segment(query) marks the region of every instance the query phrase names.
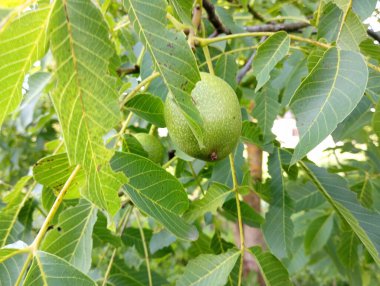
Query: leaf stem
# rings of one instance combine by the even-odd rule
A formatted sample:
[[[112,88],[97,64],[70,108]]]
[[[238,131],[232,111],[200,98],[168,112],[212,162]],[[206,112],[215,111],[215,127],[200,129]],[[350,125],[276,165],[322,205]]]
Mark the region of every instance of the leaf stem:
[[[140,215],[138,211],[135,208],[135,213],[139,229],[143,245],[145,258],[146,262],[148,276],[149,286],[153,286],[152,279],[151,271],[150,267],[149,254],[148,250],[144,233],[140,219]]]
[[[238,284],[236,285],[240,286],[242,282],[243,269],[245,248],[245,241],[243,225],[240,203],[239,192],[238,184],[237,179],[236,170],[234,162],[234,157],[232,153],[229,156],[230,163],[233,182],[233,191],[235,192],[235,196],[237,208],[238,222],[240,241],[240,248],[241,254],[239,272],[238,280]]]
[[[175,155],[173,158],[168,161],[164,164],[162,166],[163,170],[164,169],[168,168],[171,164],[172,163],[178,159],[177,155],[176,157]]]
[[[207,45],[206,45],[202,47],[204,54],[207,64],[209,71],[209,72],[211,75],[215,75],[212,63],[211,58],[208,47]]]
[[[160,73],[155,71],[152,74],[140,82],[122,101],[121,104],[121,108],[123,108],[126,103],[138,93],[140,89],[149,83],[156,78],[160,76]]]
[[[222,36],[214,38],[205,38],[195,37],[195,40],[202,46],[209,45],[209,44],[227,40],[245,37],[256,37],[271,36],[276,33],[274,32],[243,32],[245,33],[240,33]],[[313,45],[321,47],[326,49],[331,47],[331,45],[317,41],[311,39],[305,38],[291,34],[288,34],[289,38],[295,41],[305,42]]]
[[[123,216],[120,220],[118,228],[118,236],[121,236],[129,220],[131,212],[132,212],[133,208],[133,206],[131,206],[123,215]],[[105,286],[107,283],[108,277],[111,271],[112,267],[117,251],[118,248],[116,246],[113,251],[104,277],[103,280],[102,286]],[[106,251],[109,249],[107,247]],[[105,256],[106,253],[103,255]]]
[[[203,195],[205,195],[205,193],[200,181],[199,180],[195,172],[195,171],[191,162],[188,162],[188,164],[194,179],[199,187]]]
[[[78,173],[80,171],[81,167],[80,165],[77,165],[64,185],[57,197],[46,218],[31,246],[34,253],[35,252],[37,251],[44,236],[49,226],[49,225],[57,211],[62,202],[65,195],[71,184]]]

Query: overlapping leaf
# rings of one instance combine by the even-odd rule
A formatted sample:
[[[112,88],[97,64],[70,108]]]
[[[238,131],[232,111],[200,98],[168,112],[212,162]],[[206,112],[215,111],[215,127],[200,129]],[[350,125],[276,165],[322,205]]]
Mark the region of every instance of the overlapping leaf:
[[[206,194],[202,199],[195,201],[191,204],[189,210],[184,214],[184,218],[188,221],[191,222],[200,217],[208,212],[215,213],[218,208],[222,206],[228,196],[232,194],[231,190],[227,186],[217,183],[213,183],[208,189]]]
[[[41,159],[33,167],[33,175],[36,181],[45,186],[53,189],[57,194],[60,191],[73,171],[76,166],[70,166],[68,158],[66,153],[60,153],[62,154],[51,155]],[[83,170],[80,170],[71,183],[64,198],[69,199],[79,198],[79,189],[83,186],[85,179],[85,175]]]
[[[96,283],[90,278],[70,264],[63,259],[51,254],[42,251],[38,251],[34,257],[32,264],[30,268],[26,277],[23,285],[27,286],[42,285],[59,285],[82,286],[96,286]]]
[[[349,225],[352,230],[358,237],[375,261],[380,265],[380,226],[378,222],[380,219],[380,214],[377,212],[369,210],[361,206],[357,199],[356,194],[350,191],[348,188],[347,182],[341,177],[335,174],[330,174],[324,169],[316,166],[310,163],[304,163],[303,167],[313,182],[326,199],[334,208],[343,220]]]
[[[349,115],[359,102],[364,93],[368,78],[368,70],[364,60],[360,54],[350,51],[341,51],[336,48],[330,48],[308,76],[303,81],[292,98],[291,107],[297,119],[297,125],[300,135],[300,141],[296,147],[294,153],[291,164],[293,164],[304,156],[330,134],[332,133],[339,123]]]
[[[129,100],[127,102],[125,106],[127,109],[135,113],[142,118],[160,127],[164,127],[166,126],[164,117],[163,112],[164,114],[164,105],[161,99],[157,96],[155,96],[149,93],[140,93],[135,96]]]
[[[111,162],[112,168],[116,171],[123,171],[129,180],[124,189],[137,207],[163,224],[167,229],[180,238],[190,240],[194,240],[199,236],[195,227],[187,223],[184,219],[180,217],[189,206],[188,198],[180,182],[173,176],[151,161],[136,154],[117,152]]]
[[[201,117],[191,98],[191,92],[195,85],[200,79],[199,71],[193,54],[187,43],[183,33],[175,32],[166,29],[166,2],[162,0],[145,1],[139,0],[124,0],[124,4],[127,6],[130,17],[136,31],[149,52],[161,75],[169,91],[170,95],[181,109],[190,127],[201,146],[202,145],[203,127],[203,122]]]
[[[237,69],[238,69],[235,58],[234,56],[227,54],[228,55],[224,54],[217,60],[215,67],[215,75],[216,75],[224,80],[234,89],[235,89],[237,85],[236,78]]]
[[[249,249],[250,253],[255,257],[261,272],[262,273],[267,286],[289,286],[293,285],[289,279],[289,275],[287,271],[280,261],[273,255],[269,252],[263,252],[259,246],[255,246],[250,248]]]
[[[278,100],[278,92],[274,89],[270,88],[266,88],[259,92],[255,99],[256,106],[254,107],[252,115],[258,120],[258,124],[263,134],[265,144],[275,138],[271,130],[273,126],[275,120],[280,110],[281,106]]]
[[[187,24],[191,26],[192,25],[191,16],[192,9],[193,3],[192,1],[184,0],[170,0],[170,2],[173,6],[178,15],[182,22]]]
[[[265,221],[263,225],[263,232],[270,249],[278,258],[282,258],[286,257],[290,254],[293,240],[293,224],[290,218],[293,211],[292,208],[292,203],[285,190],[285,185],[282,167],[282,162],[279,149],[275,148],[273,153],[270,156],[268,162],[268,169],[272,179],[270,183],[270,186],[272,194],[272,201],[268,213],[266,214]]]
[[[41,250],[45,251],[58,256],[66,260],[78,269],[85,273],[89,271],[91,264],[92,240],[92,233],[96,218],[96,209],[90,202],[83,200],[77,205],[65,210],[60,214],[58,222],[53,229],[48,232],[41,246]]]
[[[80,0],[76,1],[72,0],[63,1],[59,0],[54,2],[54,10],[51,25],[51,44],[52,52],[57,64],[56,72],[57,86],[53,94],[53,100],[62,128],[70,165],[81,164],[86,173],[87,181],[87,187],[82,190],[83,195],[99,207],[106,210],[113,216],[121,206],[116,192],[124,179],[121,175],[113,173],[109,165],[113,152],[104,147],[103,137],[119,120],[118,96],[116,92],[115,79],[108,75],[109,60],[114,52],[109,38],[107,26],[104,21],[101,13],[91,1]]]
[[[221,286],[226,285],[227,279],[237,260],[240,256],[240,252],[236,250],[232,249],[220,255],[203,254],[194,259],[190,261],[186,267],[183,275],[179,279],[176,284],[178,286],[206,286],[210,285],[217,286]]]
[[[48,5],[32,11],[29,11],[15,18],[0,34],[0,106],[0,128],[6,115],[12,111],[20,104],[22,97],[22,85],[25,76],[32,66],[34,62],[41,58],[45,54],[47,46],[47,28],[50,18],[52,7]]]
[[[327,242],[331,234],[333,227],[333,215],[325,215],[318,218],[311,222],[306,232],[305,237],[305,252],[308,254],[319,251]]]
[[[2,248],[0,251],[0,286],[14,286],[19,276],[21,268],[22,268],[27,256],[27,254],[20,249],[14,248]]]
[[[284,58],[287,54],[289,50],[290,44],[290,40],[286,32],[277,32],[277,33],[269,37],[265,42],[260,45],[254,58],[252,64],[253,68],[253,72],[256,77],[257,81],[257,85],[255,91],[258,91],[270,78],[270,73],[277,63]]]
[[[7,205],[0,211],[0,248],[7,244],[15,242],[17,239],[16,237],[12,237],[12,232],[15,225],[17,221],[17,218],[28,197],[28,193],[24,193],[23,190],[24,187],[32,177],[26,176],[20,179],[13,189],[4,199],[4,201]]]
[[[351,11],[349,11],[346,17],[344,22],[340,33],[337,42],[338,47],[342,49],[357,51],[361,51],[360,50],[359,46],[361,42],[367,38],[367,34],[363,24],[356,14]]]

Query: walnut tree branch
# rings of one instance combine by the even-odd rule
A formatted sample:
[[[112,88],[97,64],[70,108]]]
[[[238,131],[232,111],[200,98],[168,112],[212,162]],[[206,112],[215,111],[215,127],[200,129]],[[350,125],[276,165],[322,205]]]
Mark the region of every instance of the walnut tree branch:
[[[368,35],[380,43],[380,34],[370,29],[368,29],[367,32]]]
[[[246,25],[245,30],[249,32],[272,32],[283,31],[292,32],[297,31],[303,28],[310,26],[310,24],[305,22],[298,22],[294,23],[285,23],[271,24],[273,23],[260,25],[251,26],[247,26]]]
[[[203,0],[202,5],[203,3],[203,8],[206,10],[208,17],[209,20],[216,30],[217,33],[220,34],[222,33],[227,34],[231,34],[231,31],[226,27],[224,25],[216,14],[214,5],[208,0]]]

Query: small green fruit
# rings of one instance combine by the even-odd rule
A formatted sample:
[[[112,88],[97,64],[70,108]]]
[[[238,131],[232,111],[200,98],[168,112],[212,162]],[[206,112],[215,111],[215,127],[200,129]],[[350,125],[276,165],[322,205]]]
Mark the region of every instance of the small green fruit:
[[[232,88],[223,80],[215,76],[205,73],[201,73],[201,80],[196,85],[191,94],[194,103],[199,111],[204,123],[204,148],[201,149],[186,120],[180,109],[169,95],[165,103],[165,110],[164,114],[167,127],[171,138],[175,145],[184,152],[193,157],[207,161],[214,161],[223,159],[231,153],[235,147],[241,134],[242,121],[240,107],[237,96]]]
[[[145,133],[137,133],[139,134],[134,134],[134,136],[142,146],[145,151],[147,152],[148,156],[149,159],[154,162],[157,163],[161,164],[163,160],[164,154],[164,148],[159,140],[159,139],[152,135]]]

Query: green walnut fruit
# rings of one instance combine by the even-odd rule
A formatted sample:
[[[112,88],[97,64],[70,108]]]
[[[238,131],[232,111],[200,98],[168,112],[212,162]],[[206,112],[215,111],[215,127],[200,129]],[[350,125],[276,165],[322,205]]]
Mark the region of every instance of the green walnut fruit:
[[[185,118],[180,109],[169,94],[165,103],[165,109],[164,114],[166,123],[171,139],[178,148],[189,155],[193,157],[207,161],[214,161],[223,159],[231,153],[235,147],[241,134],[242,121],[240,107],[237,96],[232,88],[223,80],[215,76],[205,73],[201,73],[201,79],[196,85],[191,94],[193,101],[203,120],[205,133],[203,139],[204,147],[200,148],[197,140],[193,134]]]
[[[148,158],[152,161],[156,163],[162,163],[164,155],[164,148],[159,140],[159,139],[152,135],[145,133],[137,133],[139,134],[134,134],[134,136],[141,145],[148,155]]]

